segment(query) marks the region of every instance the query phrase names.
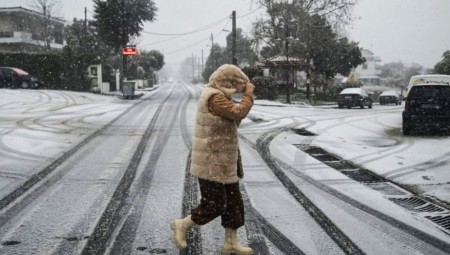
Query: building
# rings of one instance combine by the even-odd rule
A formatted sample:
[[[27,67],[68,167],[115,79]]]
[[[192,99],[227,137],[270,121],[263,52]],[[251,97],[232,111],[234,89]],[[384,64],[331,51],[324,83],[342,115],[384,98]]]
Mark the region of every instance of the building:
[[[380,81],[381,69],[378,68],[378,63],[381,62],[380,58],[376,56],[369,50],[365,49],[361,49],[362,57],[366,58],[366,62],[361,65],[357,66],[354,72],[357,76],[361,82],[362,82],[366,85],[380,85]]]
[[[41,51],[49,49],[62,49],[64,45],[63,33],[65,20],[57,18],[45,16],[44,14],[31,10],[20,7],[0,7],[0,51],[17,52],[31,52]]]

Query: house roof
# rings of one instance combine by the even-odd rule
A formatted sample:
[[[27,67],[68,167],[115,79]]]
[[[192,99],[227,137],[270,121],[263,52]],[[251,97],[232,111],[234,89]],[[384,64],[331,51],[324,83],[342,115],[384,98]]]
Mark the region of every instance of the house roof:
[[[359,79],[379,79],[381,78],[377,75],[359,75]]]
[[[18,7],[0,7],[0,12],[8,13],[9,12],[22,12],[30,14],[35,15],[42,17],[46,17],[42,13],[32,10],[24,8],[20,6],[16,6]],[[57,22],[64,23],[65,21],[66,20],[56,17],[50,17],[51,20]]]
[[[302,58],[292,57],[284,55],[278,55],[264,60],[259,63],[258,65],[265,67],[284,66],[285,66],[306,67],[307,65],[306,60]]]

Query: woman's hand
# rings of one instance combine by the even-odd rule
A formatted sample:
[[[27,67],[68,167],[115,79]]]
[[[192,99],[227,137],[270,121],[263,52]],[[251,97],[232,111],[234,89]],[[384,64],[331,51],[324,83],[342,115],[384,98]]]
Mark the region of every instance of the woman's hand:
[[[254,91],[255,86],[250,82],[250,81],[246,83],[245,88],[245,94],[247,94],[252,95]]]

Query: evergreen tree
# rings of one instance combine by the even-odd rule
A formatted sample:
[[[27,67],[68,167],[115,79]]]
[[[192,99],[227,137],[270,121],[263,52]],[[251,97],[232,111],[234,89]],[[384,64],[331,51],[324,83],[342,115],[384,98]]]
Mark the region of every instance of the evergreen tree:
[[[123,46],[128,44],[132,38],[139,36],[143,28],[143,22],[154,22],[157,8],[152,0],[94,0],[94,16],[95,22],[94,24],[98,31],[98,35],[103,42],[117,50],[118,50]]]
[[[236,28],[236,50],[237,64],[239,67],[250,66],[254,64],[257,58],[256,54],[252,48],[252,40],[244,36],[241,28]],[[224,57],[227,63],[232,63],[232,32],[226,38],[227,45],[226,45],[224,53]]]
[[[445,74],[450,75],[450,51],[448,50],[444,52],[442,56],[442,60],[435,65],[434,69],[436,74]]]

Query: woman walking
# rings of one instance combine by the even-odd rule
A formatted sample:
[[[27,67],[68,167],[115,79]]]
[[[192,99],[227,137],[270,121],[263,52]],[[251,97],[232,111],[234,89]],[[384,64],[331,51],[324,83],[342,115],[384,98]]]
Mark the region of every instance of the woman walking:
[[[225,235],[225,241],[221,251],[223,255],[234,253],[241,255],[254,254],[251,248],[242,246],[237,239],[237,229],[244,225],[244,206],[239,187],[239,178],[243,178],[243,170],[239,160],[238,136],[237,129],[242,119],[246,117],[253,105],[253,95],[254,85],[250,83],[248,78],[237,66],[226,64],[218,68],[210,77],[208,85],[203,89],[198,105],[192,150],[191,175],[198,177],[201,195],[200,203],[197,208],[191,209],[191,214],[183,219],[178,219],[171,222],[171,228],[173,232],[173,241],[179,249],[187,248],[186,237],[186,232],[195,225],[203,225],[220,216]],[[244,95],[240,103],[234,103],[230,96],[243,91]]]

